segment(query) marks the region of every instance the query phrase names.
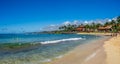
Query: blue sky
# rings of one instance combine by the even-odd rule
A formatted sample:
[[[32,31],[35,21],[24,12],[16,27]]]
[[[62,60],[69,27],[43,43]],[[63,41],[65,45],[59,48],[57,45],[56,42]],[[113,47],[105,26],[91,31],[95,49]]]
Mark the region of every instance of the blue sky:
[[[112,18],[117,16],[120,15],[120,0],[0,0],[0,33],[11,33],[25,31],[29,32],[34,31],[39,31],[44,30],[41,28],[43,28],[50,25],[55,25],[64,23],[66,21],[71,21],[71,22],[75,20],[94,20],[99,19]]]

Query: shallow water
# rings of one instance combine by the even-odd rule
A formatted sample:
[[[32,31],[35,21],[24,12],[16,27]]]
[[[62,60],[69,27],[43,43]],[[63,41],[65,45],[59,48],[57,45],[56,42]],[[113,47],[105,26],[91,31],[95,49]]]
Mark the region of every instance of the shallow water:
[[[18,43],[35,43],[35,44],[43,42],[42,43],[46,42],[44,43],[46,44],[41,44],[41,45],[34,48],[35,47],[31,47],[31,49],[25,49],[15,52],[10,50],[9,52],[9,50],[5,51],[0,51],[0,64],[39,64],[37,63],[41,64],[45,62],[48,62],[55,58],[59,58],[63,55],[69,51],[73,49],[77,46],[81,44],[87,43],[92,40],[101,38],[100,36],[86,35],[69,34],[38,34],[40,35],[36,34],[26,34],[28,35],[24,34],[5,34],[3,35],[4,34],[0,35],[0,43],[1,45],[5,43],[13,43],[11,44]],[[15,40],[17,37],[17,41]],[[52,43],[53,42],[55,43]]]

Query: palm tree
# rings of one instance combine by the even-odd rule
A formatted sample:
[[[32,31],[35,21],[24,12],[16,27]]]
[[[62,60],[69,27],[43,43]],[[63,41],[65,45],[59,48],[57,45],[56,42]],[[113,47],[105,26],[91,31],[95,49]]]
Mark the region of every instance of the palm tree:
[[[117,33],[119,29],[118,27],[118,23],[114,20],[112,20],[111,23],[112,27],[112,31],[115,33]]]
[[[95,31],[97,28],[95,23],[93,21],[92,25],[92,29]]]
[[[117,23],[120,24],[120,16],[118,16],[117,19]]]
[[[101,23],[97,23],[96,26],[97,28],[103,25]]]
[[[107,22],[103,25],[106,26],[111,25],[111,22]]]
[[[69,24],[70,25],[66,25],[59,27],[59,29],[64,31],[65,32],[70,32],[75,31],[75,30],[77,27],[77,25],[73,25]]]
[[[119,17],[118,15],[117,20],[118,31],[120,31],[120,15]]]
[[[114,20],[113,19],[110,23],[110,25],[114,25],[112,26],[116,25],[116,21]]]
[[[87,24],[85,26],[85,31],[89,31],[90,30],[90,26],[91,25]]]
[[[66,31],[67,30],[67,26],[66,27],[65,25],[58,28],[61,30]]]

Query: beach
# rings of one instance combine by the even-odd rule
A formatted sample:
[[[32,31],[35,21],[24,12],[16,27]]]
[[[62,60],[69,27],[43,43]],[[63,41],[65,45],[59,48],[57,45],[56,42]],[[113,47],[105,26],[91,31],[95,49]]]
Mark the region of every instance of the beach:
[[[102,36],[100,35],[105,36],[111,36],[113,34],[111,33],[105,33],[93,32],[87,33],[89,32],[81,32],[76,34],[80,34],[93,35],[97,35]]]
[[[103,47],[105,41],[109,40],[111,37],[109,36],[110,37],[106,36],[108,37],[105,36],[105,37],[98,40],[95,40],[90,43],[85,44],[81,45],[80,45],[74,49],[74,50],[69,52],[69,53],[64,55],[63,57],[58,59],[55,59],[52,61],[44,64],[106,64],[106,54]]]
[[[0,64],[120,64],[120,6],[120,0],[0,0]]]
[[[30,47],[31,49],[30,50],[26,48],[22,50],[15,51],[16,50],[13,49],[17,47],[12,47],[11,49],[11,45],[6,49],[4,51],[1,49],[0,64],[10,63],[8,64],[19,64],[26,63],[31,64],[29,63],[38,64],[120,64],[120,60],[119,62],[120,56],[120,40],[120,35],[116,36],[112,36],[108,33],[102,33],[100,36],[100,33],[95,34],[93,33],[85,34],[87,33],[80,33],[76,34],[63,34],[59,35],[53,34],[50,36],[50,34],[44,34],[44,37],[45,35],[48,39],[48,36],[56,39],[56,36],[58,40],[47,41],[41,42],[41,45],[35,48],[31,47]],[[27,35],[21,34],[25,36],[20,38],[23,38],[27,36],[32,36],[30,35]],[[37,35],[37,38],[41,38],[41,36]],[[32,37],[36,38],[36,35],[32,35],[33,36]],[[33,38],[29,37],[29,39],[35,40]],[[15,45],[18,47],[18,45],[14,44]],[[25,44],[23,47],[26,46]],[[14,51],[10,51],[13,50],[15,50]],[[28,41],[30,40],[25,40]],[[7,44],[6,42],[6,44],[5,47]],[[3,52],[5,51],[6,50],[6,52]],[[62,38],[59,38],[60,37]],[[70,38],[71,37],[73,38]],[[23,42],[23,39],[22,40]],[[7,52],[7,55],[6,53]]]
[[[106,54],[107,55],[106,60],[107,64],[120,64],[120,35],[119,35],[117,36],[116,36],[112,38],[105,42],[104,46]]]
[[[10,64],[43,64],[47,62],[54,61],[54,60],[62,58],[68,55],[70,54],[68,53],[72,53],[73,56],[69,56],[74,58],[75,58],[74,55],[78,56],[79,59],[79,55],[86,54],[82,57],[84,58],[80,58],[81,60],[88,57],[87,56],[87,55],[92,54],[95,48],[96,51],[98,47],[99,46],[97,45],[99,43],[96,43],[96,44],[94,42],[98,40],[104,39],[104,37],[103,36],[91,35],[87,35],[71,34],[26,34],[28,35],[24,34],[1,34],[2,38],[0,40],[0,64],[7,64],[5,63]],[[74,53],[74,49],[76,49],[76,53],[78,51],[84,51],[81,54],[77,53],[79,54]],[[94,43],[96,45],[94,48],[93,45]],[[86,51],[89,51],[89,53],[86,53]],[[71,61],[70,58],[69,61]],[[93,43],[92,45],[92,41]],[[101,43],[100,45],[102,45]],[[92,47],[93,47],[92,49],[91,47]],[[67,58],[69,58],[68,56]],[[79,48],[76,48],[77,47]],[[90,49],[92,50],[89,50]]]
[[[120,35],[112,37],[106,37],[106,38],[94,41],[92,43],[81,45],[77,47],[72,51],[67,54],[63,57],[58,59],[56,59],[51,62],[45,63],[48,64],[120,64]],[[78,33],[81,34],[87,34],[85,33]],[[107,34],[101,34],[102,36]],[[92,33],[90,33],[95,35],[96,35],[96,34]],[[98,34],[97,35],[100,35],[100,33]]]

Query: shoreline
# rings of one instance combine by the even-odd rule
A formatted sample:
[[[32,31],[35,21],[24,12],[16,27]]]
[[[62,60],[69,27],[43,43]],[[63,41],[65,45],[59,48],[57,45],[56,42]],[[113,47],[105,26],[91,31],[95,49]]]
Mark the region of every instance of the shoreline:
[[[112,33],[94,33],[96,32],[91,33],[81,32],[76,34],[81,34],[85,35],[83,34],[88,35],[93,35],[104,36],[112,36]]]
[[[69,51],[66,53],[62,55],[60,55],[52,59],[46,59],[45,62],[44,60],[42,64],[120,64],[120,60],[119,62],[120,56],[120,35],[114,36],[108,35],[111,33],[95,33],[97,34],[93,33],[76,33],[78,34],[91,35],[100,36],[100,38],[91,40],[88,42],[84,44],[79,45],[70,51]],[[16,47],[18,45],[17,43]]]
[[[92,64],[105,64],[105,62],[106,54],[105,54],[103,46],[105,41],[106,41],[112,37],[109,37],[105,36],[105,38],[100,38],[100,39],[92,41],[91,43],[87,43],[82,45],[77,46],[74,50],[71,51],[66,54],[61,58],[55,59],[49,62],[43,64],[89,64],[87,63]],[[104,37],[104,35],[100,35],[98,36],[103,36]],[[96,61],[96,62],[93,61],[97,60]],[[90,34],[93,35],[95,34]],[[84,32],[83,34],[85,34]]]

